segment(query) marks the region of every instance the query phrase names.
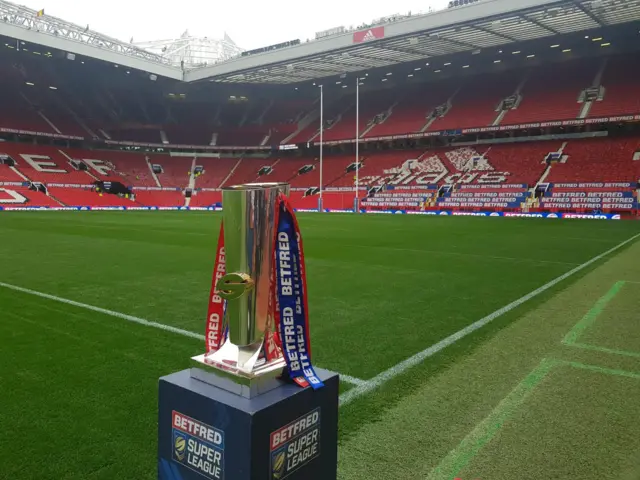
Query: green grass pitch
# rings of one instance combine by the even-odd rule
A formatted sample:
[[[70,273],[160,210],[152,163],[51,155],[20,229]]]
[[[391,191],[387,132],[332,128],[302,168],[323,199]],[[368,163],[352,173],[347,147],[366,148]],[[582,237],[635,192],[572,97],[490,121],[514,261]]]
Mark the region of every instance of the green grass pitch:
[[[205,350],[200,340],[9,288],[15,286],[202,334],[220,215],[207,212],[2,212],[0,222],[0,479],[155,479],[157,377],[188,367],[189,357]],[[340,408],[340,479],[435,479],[554,478],[554,472],[580,471],[580,479],[640,478],[640,445],[631,432],[637,431],[640,354],[639,335],[640,243],[629,244],[508,312],[412,368],[397,375]],[[308,270],[311,334],[315,364],[366,381],[397,366],[402,361],[640,233],[639,223],[529,219],[299,214]],[[556,365],[530,389],[517,390],[545,359]],[[562,340],[586,318],[589,325],[574,344]],[[345,383],[343,392],[357,387]]]

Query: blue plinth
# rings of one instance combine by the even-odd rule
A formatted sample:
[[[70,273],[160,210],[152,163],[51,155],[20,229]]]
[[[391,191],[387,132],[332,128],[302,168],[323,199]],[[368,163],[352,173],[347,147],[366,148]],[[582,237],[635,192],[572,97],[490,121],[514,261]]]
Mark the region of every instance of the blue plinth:
[[[159,379],[158,453],[158,479],[163,480],[281,480],[336,480],[337,474],[338,374],[316,368],[316,373],[326,386],[317,390],[302,388],[294,384],[285,383],[270,391],[251,398],[246,398],[214,385],[192,378],[190,368]]]

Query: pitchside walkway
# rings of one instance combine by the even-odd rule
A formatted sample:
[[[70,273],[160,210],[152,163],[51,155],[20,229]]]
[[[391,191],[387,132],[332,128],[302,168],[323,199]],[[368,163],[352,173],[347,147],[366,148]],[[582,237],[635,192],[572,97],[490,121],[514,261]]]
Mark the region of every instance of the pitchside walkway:
[[[493,480],[522,478],[540,480],[562,479],[601,480],[605,478],[638,479],[640,474],[640,364],[640,241],[631,246],[557,293],[488,340],[465,358],[425,381],[423,386],[381,414],[378,422],[369,423],[342,443],[340,450],[340,478],[346,480],[429,479]],[[419,366],[405,375],[427,375]]]

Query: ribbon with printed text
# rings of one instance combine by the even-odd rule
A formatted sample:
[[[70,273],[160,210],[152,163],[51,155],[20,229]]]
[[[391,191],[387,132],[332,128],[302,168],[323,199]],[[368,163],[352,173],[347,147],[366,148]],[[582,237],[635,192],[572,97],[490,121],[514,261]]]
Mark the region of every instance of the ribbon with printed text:
[[[273,265],[270,287],[268,322],[261,356],[268,361],[284,356],[290,378],[301,387],[310,386],[315,389],[322,387],[323,383],[317,376],[311,362],[311,349],[309,335],[307,288],[303,246],[299,228],[294,212],[286,196],[279,194],[276,204],[276,228],[273,255]],[[219,349],[227,339],[228,327],[225,322],[225,311],[226,301],[218,295],[216,287],[218,280],[226,274],[224,242],[224,226],[221,225],[210,292],[205,336],[207,353],[212,353]]]

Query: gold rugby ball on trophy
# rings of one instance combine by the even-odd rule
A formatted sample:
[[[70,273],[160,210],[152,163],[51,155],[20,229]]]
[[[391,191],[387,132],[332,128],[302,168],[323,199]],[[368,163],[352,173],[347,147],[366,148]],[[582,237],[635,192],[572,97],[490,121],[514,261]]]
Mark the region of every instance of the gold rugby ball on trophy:
[[[254,288],[254,281],[248,274],[242,273],[228,273],[219,279],[216,286],[219,296],[227,300],[231,300],[239,298],[249,291]]]

